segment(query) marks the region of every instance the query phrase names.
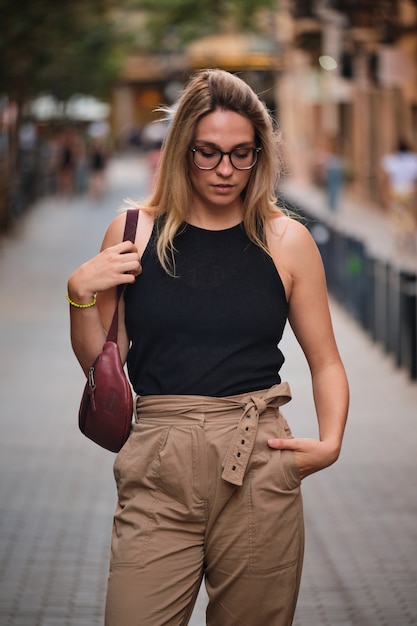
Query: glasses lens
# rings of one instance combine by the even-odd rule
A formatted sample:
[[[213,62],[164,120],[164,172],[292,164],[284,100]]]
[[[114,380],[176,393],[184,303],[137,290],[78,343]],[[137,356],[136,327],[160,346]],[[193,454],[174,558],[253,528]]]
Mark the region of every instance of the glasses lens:
[[[236,169],[249,169],[255,165],[257,158],[257,153],[255,149],[251,148],[240,148],[231,152],[230,156],[232,164]]]
[[[221,159],[221,153],[219,150],[208,148],[198,148],[193,151],[194,163],[199,167],[203,169],[214,169],[219,163]]]

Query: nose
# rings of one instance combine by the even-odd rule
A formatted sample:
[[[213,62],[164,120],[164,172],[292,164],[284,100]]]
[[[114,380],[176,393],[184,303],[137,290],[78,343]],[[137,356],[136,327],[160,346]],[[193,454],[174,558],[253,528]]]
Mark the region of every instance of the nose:
[[[229,175],[233,172],[233,167],[231,161],[230,154],[224,153],[223,153],[220,161],[216,169],[218,170],[220,174],[224,176]]]

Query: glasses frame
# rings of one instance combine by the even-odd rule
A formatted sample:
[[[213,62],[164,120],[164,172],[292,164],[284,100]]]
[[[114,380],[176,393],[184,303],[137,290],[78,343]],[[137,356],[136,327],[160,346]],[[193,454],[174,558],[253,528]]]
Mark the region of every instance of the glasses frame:
[[[202,167],[196,163],[195,158],[196,152],[203,150],[206,146],[198,147],[191,147],[188,149],[192,152],[194,165],[199,169],[205,171],[209,171],[217,168],[220,164],[224,156],[229,156],[229,160],[233,168],[239,171],[244,171],[251,170],[255,166],[258,161],[258,156],[262,149],[261,147],[250,148],[254,153],[254,159],[253,163],[249,166],[245,167],[238,167],[233,163],[231,155],[237,150],[242,148],[235,148],[234,150],[225,152],[217,148],[210,148],[214,152],[219,152],[219,159],[217,163],[213,166],[209,167]]]

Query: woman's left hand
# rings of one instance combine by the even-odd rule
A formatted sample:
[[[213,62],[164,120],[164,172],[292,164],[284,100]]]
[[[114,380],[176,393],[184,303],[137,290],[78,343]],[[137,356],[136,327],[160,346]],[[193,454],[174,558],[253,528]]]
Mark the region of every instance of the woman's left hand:
[[[308,476],[329,466],[337,460],[339,453],[333,446],[326,442],[308,438],[296,438],[284,439],[278,438],[268,440],[268,446],[274,449],[281,450],[287,449],[293,450],[295,459],[299,469],[300,475],[302,480]]]

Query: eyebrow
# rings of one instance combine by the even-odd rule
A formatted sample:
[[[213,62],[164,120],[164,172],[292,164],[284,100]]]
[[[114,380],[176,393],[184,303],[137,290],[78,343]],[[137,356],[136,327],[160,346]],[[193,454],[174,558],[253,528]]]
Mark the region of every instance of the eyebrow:
[[[195,139],[194,142],[196,144],[200,144],[199,148],[200,147],[210,147],[221,151],[221,149],[219,145],[213,142],[201,140],[199,139]],[[233,150],[240,148],[247,147],[253,147],[253,146],[255,142],[253,141],[247,141],[236,144],[230,149]]]

